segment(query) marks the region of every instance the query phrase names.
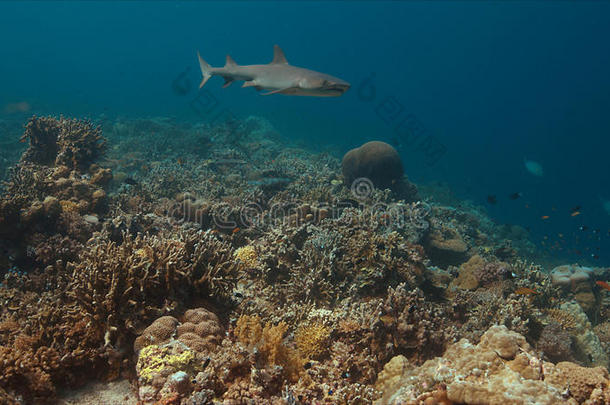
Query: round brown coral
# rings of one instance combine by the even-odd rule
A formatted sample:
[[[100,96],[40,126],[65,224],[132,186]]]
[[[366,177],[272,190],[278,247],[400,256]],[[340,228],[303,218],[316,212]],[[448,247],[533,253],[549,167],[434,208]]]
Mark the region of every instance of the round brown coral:
[[[164,316],[156,320],[143,331],[142,335],[137,338],[134,343],[134,349],[136,352],[149,345],[162,343],[170,339],[173,335],[179,322],[177,319],[171,316]]]
[[[223,329],[219,322],[218,317],[213,313],[203,308],[197,308],[195,309],[187,310],[184,316],[186,322],[177,327],[177,333],[178,339],[192,349],[198,352],[207,352],[213,350],[215,346],[219,344],[223,333]]]

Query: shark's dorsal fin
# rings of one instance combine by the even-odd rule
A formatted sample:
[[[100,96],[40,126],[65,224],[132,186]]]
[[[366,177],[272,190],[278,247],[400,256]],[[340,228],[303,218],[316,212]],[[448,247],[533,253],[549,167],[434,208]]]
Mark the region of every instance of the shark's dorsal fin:
[[[230,67],[238,65],[236,63],[231,56],[227,54],[226,56],[226,60],[225,67]]]
[[[288,64],[288,63],[285,56],[283,51],[278,45],[274,45],[274,56],[272,61],[271,64]]]

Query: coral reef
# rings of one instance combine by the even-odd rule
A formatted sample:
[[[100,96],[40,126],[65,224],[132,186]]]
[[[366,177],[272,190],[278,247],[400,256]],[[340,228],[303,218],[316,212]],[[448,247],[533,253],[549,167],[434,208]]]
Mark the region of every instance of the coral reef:
[[[130,379],[142,404],[209,404],[562,403],[607,403],[608,329],[609,299],[594,282],[608,279],[607,269],[563,265],[548,273],[538,263],[527,232],[520,227],[494,224],[481,208],[456,198],[437,186],[422,187],[419,192],[406,179],[396,152],[376,143],[348,153],[343,163],[334,155],[306,150],[278,134],[268,122],[256,116],[196,125],[160,117],[148,119],[102,119],[100,127],[89,121],[36,116],[27,123],[23,139],[28,147],[10,171],[0,197],[0,300],[0,403],[56,404],[58,391],[98,380]],[[368,176],[379,187],[352,187],[353,176]]]
[[[573,363],[563,362],[556,365],[545,362],[536,355],[523,336],[509,330],[503,326],[493,326],[481,338],[479,344],[475,345],[464,339],[449,347],[443,356],[428,361],[419,367],[413,367],[402,356],[397,356],[387,363],[377,380],[377,387],[383,391],[383,397],[375,404],[424,403],[442,403],[443,399],[428,401],[438,395],[437,387],[441,386],[449,403],[472,404],[492,404],[509,403],[520,404],[533,403],[556,404],[568,404],[575,400],[579,403],[606,403],[610,398],[610,389],[607,370],[603,368],[584,368]]]

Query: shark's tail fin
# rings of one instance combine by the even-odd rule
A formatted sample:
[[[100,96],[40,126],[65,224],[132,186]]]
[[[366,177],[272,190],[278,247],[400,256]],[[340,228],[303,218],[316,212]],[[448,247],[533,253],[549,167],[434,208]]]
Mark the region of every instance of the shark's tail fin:
[[[199,88],[202,88],[212,75],[211,72],[211,67],[206,61],[205,62],[198,51],[197,53],[201,71],[203,77],[201,82]]]

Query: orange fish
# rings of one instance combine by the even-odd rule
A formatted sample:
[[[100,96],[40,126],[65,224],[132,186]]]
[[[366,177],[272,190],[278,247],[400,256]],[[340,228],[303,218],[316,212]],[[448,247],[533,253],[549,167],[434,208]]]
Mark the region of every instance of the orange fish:
[[[596,281],[596,284],[602,288],[607,290],[610,291],[610,284],[608,282],[604,281]]]
[[[514,292],[515,294],[524,295],[538,294],[539,293],[535,290],[530,288],[524,287],[519,287],[521,288],[517,288]]]
[[[544,220],[551,218],[547,215],[544,215],[540,218],[543,220]]]
[[[232,232],[234,234],[235,234],[241,230],[239,229],[241,228],[237,227],[233,229]]]
[[[580,211],[575,211],[571,213],[571,216],[574,217],[580,215]]]

